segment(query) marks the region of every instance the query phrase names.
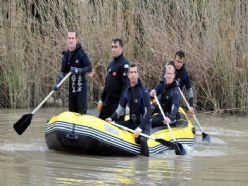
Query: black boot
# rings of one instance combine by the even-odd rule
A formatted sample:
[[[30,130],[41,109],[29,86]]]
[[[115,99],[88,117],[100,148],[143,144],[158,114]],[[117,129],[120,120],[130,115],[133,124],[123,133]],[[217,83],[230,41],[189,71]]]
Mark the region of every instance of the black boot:
[[[147,142],[147,138],[146,138],[142,136],[141,137],[140,135],[139,140],[141,147],[141,154],[147,157],[149,157],[149,148]]]

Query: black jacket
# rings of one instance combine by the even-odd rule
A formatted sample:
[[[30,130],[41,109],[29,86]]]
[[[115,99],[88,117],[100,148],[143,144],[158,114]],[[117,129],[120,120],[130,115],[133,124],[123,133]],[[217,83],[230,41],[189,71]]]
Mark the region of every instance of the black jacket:
[[[185,85],[186,90],[187,89],[192,88],[191,85],[190,79],[187,71],[184,65],[183,66],[180,70],[177,70],[176,68],[176,75],[175,79],[178,81],[181,91]]]
[[[187,98],[191,107],[193,107],[193,91],[190,78],[189,79],[189,75],[186,69],[185,64],[183,64],[182,68],[180,70],[176,69],[176,74],[175,79],[179,84],[180,89],[181,89],[182,91],[184,86],[188,92],[188,94]],[[171,64],[175,65],[174,61],[170,61],[172,62],[168,62]]]
[[[129,63],[127,59],[122,54],[116,58],[114,58],[112,62],[109,65],[107,69],[107,74],[105,82],[105,86],[101,98],[103,102],[107,96],[111,98],[112,97],[116,98],[120,98],[122,92],[128,84],[128,79],[127,75],[129,66]]]
[[[168,85],[164,82],[166,81],[160,81],[157,87],[156,88],[157,95],[160,95],[161,93],[161,99],[160,103],[162,108],[165,113],[171,120],[172,121],[178,118],[178,110],[180,105],[181,99],[181,95],[179,91],[177,83],[174,81],[172,84]]]
[[[120,103],[116,111],[111,117],[112,120],[115,120],[119,118],[125,111],[126,106],[128,105],[130,110],[130,119],[132,123],[143,130],[149,131],[150,129],[150,98],[148,90],[144,87],[141,81],[139,80],[137,85],[133,87],[129,86],[125,90],[121,98]]]
[[[63,52],[62,65],[61,72],[63,73],[67,73],[69,72],[71,67],[81,68],[81,74],[76,74],[78,75],[73,74],[70,76],[69,91],[72,92],[81,92],[81,90],[84,86],[85,88],[86,82],[85,73],[87,72],[91,72],[92,70],[91,63],[88,57],[88,56],[79,43],[78,45],[77,43],[76,48],[74,51],[70,51],[68,50]]]

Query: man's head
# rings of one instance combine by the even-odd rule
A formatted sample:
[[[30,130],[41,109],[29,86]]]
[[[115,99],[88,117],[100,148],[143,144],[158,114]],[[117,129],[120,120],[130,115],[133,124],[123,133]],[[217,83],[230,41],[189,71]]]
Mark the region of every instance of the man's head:
[[[185,56],[184,52],[180,51],[176,52],[174,61],[176,69],[179,70],[181,69],[185,61]]]
[[[77,35],[75,31],[68,31],[67,38],[67,42],[69,51],[73,51],[76,47],[77,41]]]
[[[166,80],[166,84],[170,84],[173,83],[173,82],[175,78],[176,70],[174,65],[169,63],[170,64],[166,65],[165,74],[164,76]]]
[[[111,49],[112,57],[115,58],[121,55],[123,51],[123,43],[121,39],[117,38],[115,39],[113,39],[111,43]]]
[[[139,74],[138,69],[138,65],[134,63],[130,64],[130,65],[128,73],[128,77],[130,81],[131,86],[135,86],[138,82]]]

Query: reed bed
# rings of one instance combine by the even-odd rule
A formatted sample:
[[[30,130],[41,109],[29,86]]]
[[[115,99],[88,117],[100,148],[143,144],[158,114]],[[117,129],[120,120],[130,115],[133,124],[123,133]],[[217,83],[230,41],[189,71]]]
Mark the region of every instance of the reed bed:
[[[48,94],[60,70],[61,52],[66,49],[66,36],[68,28],[77,28],[79,40],[87,52],[96,71],[96,75],[92,78],[88,78],[90,95],[90,107],[94,107],[103,89],[107,66],[111,59],[110,48],[111,40],[116,37],[122,38],[124,42],[124,53],[130,61],[134,61],[140,64],[141,68],[140,75],[148,88],[154,88],[161,74],[164,63],[173,59],[176,50],[183,50],[186,54],[186,64],[192,80],[196,106],[198,110],[215,112],[248,113],[248,85],[247,81],[248,67],[247,58],[248,44],[248,23],[246,19],[248,15],[248,2],[243,0],[227,1],[208,1],[160,0],[156,1],[132,0],[32,0],[7,1],[2,0],[0,8],[0,84],[1,88],[0,95],[0,107],[11,107],[15,108],[35,106]],[[55,96],[55,100],[62,97],[65,104],[68,93],[66,83],[63,87]]]

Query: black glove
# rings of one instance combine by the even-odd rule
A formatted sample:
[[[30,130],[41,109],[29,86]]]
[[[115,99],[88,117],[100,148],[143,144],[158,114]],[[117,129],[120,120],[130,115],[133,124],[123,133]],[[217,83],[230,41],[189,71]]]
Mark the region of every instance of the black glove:
[[[177,86],[180,88],[180,85],[178,80],[175,80]]]
[[[82,68],[72,67],[70,69],[71,72],[77,75],[82,73]]]
[[[189,103],[190,107],[193,107],[193,97],[189,98]]]
[[[53,87],[54,92],[55,91],[58,91],[59,89],[59,87],[56,83]]]

